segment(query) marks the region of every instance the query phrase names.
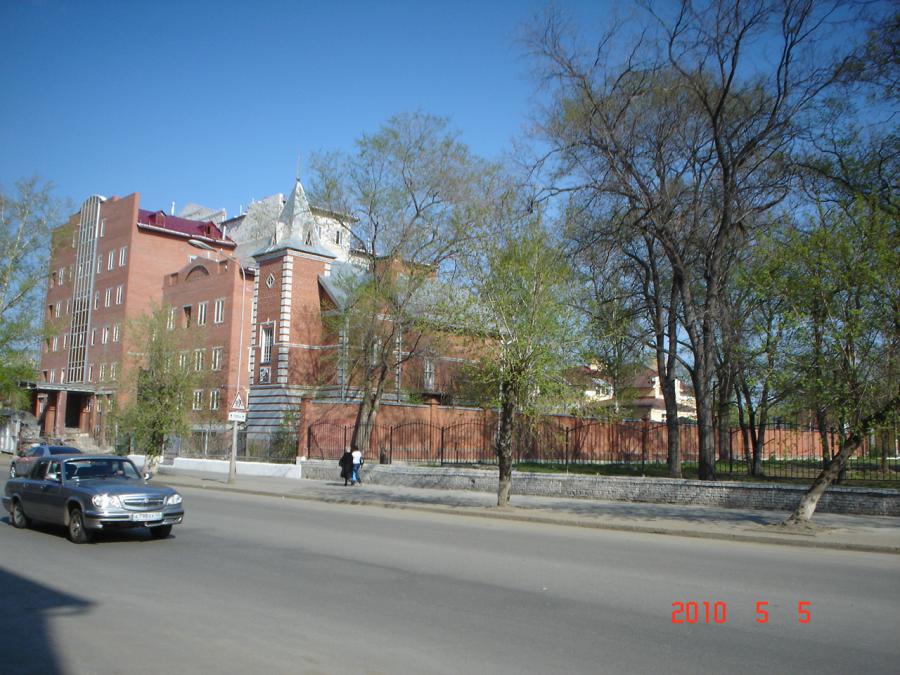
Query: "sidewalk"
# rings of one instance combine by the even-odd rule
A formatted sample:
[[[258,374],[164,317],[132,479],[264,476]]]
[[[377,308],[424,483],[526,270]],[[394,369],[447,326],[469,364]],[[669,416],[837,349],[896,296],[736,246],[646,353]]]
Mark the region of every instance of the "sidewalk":
[[[477,517],[653,534],[832,549],[900,554],[900,518],[816,513],[811,529],[801,532],[784,532],[778,525],[788,514],[774,511],[756,511],[713,507],[553,498],[512,495],[510,508],[497,509],[495,494],[458,490],[423,489],[367,484],[345,487],[341,481],[239,476],[231,486],[222,474],[178,471],[162,465],[156,482],[184,488],[195,488],[351,505],[378,506]]]

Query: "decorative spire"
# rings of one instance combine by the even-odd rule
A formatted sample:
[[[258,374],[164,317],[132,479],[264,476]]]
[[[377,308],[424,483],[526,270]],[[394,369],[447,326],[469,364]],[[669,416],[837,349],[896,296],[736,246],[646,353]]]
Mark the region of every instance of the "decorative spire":
[[[277,220],[276,226],[275,243],[279,243],[285,240],[291,240],[305,247],[318,247],[319,239],[317,225],[311,211],[306,195],[299,178],[299,163],[298,165],[298,175],[294,187],[283,208]]]

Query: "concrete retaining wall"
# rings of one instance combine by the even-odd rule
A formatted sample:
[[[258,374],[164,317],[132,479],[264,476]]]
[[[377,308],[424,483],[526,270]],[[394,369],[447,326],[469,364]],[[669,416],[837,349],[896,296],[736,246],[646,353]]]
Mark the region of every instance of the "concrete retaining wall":
[[[272,464],[257,462],[248,462],[236,461],[236,475],[274,477],[300,479],[302,467],[300,464]],[[187,458],[175,457],[172,467],[177,470],[206,472],[227,475],[229,470],[229,460],[215,460]],[[144,455],[129,455],[138,467],[142,467],[144,462]]]
[[[600,500],[705,505],[766,510],[792,511],[807,490],[806,486],[761,483],[717,482],[655,478],[614,477],[513,472],[512,493],[537,496],[594,499]],[[412,487],[497,492],[497,470],[492,470],[365,464],[362,470],[362,480],[381,485],[394,485]],[[817,510],[821,512],[871,515],[900,516],[900,491],[886,489],[831,487],[822,498]],[[304,479],[338,480],[339,470],[336,461],[309,460],[302,463]]]

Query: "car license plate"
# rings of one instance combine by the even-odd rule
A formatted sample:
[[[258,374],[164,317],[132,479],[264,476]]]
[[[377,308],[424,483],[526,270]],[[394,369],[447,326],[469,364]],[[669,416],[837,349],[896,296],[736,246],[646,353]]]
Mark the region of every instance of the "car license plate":
[[[132,521],[138,521],[142,522],[149,521],[161,520],[163,516],[161,512],[143,512],[139,513],[132,513]]]

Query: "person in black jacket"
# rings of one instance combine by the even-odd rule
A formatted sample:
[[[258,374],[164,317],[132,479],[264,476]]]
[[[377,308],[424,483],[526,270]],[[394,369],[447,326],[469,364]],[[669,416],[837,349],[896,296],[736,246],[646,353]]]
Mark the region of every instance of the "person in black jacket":
[[[353,460],[352,455],[349,451],[345,451],[341,457],[338,463],[341,468],[340,477],[344,479],[344,485],[346,486],[351,477],[353,468]]]

